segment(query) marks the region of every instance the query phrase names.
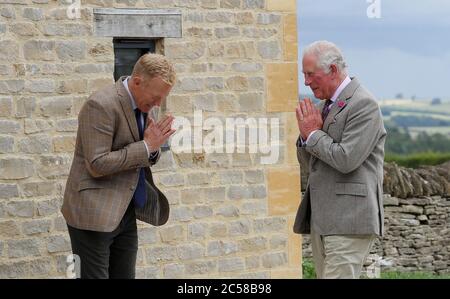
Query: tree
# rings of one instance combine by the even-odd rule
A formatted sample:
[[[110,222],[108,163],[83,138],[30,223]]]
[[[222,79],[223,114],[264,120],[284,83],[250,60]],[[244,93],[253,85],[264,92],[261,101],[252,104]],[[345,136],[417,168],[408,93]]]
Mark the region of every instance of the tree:
[[[438,105],[442,104],[441,99],[437,97],[435,98],[433,98],[431,102],[431,105]]]

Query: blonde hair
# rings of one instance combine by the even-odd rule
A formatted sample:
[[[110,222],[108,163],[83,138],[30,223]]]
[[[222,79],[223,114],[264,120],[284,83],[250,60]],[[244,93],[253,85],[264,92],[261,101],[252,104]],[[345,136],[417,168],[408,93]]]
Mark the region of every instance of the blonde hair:
[[[140,57],[136,63],[133,69],[132,76],[138,76],[140,75],[145,77],[145,79],[151,79],[155,77],[160,77],[163,81],[171,86],[175,85],[176,75],[173,64],[164,56],[159,54],[147,53]]]

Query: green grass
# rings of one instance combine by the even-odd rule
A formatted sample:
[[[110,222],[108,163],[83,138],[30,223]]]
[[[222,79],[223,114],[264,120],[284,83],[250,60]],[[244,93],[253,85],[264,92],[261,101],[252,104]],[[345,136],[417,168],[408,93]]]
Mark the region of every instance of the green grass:
[[[416,168],[422,165],[436,165],[441,164],[445,162],[450,161],[450,153],[425,152],[423,153],[416,153],[408,155],[386,154],[385,159],[386,162],[395,162],[399,165],[411,168]]]
[[[393,110],[389,116],[390,118],[394,116],[404,116],[427,117],[431,117],[436,119],[445,120],[450,120],[450,114],[446,112],[426,111],[408,111]]]
[[[310,259],[303,259],[302,267],[303,269],[303,279],[313,279],[316,277],[314,265],[313,261]]]
[[[430,118],[448,121],[450,120],[450,102],[448,101],[443,102],[441,105],[430,105],[431,101],[417,101],[415,102],[410,102],[406,105],[401,105],[397,104],[391,105],[389,104],[385,105],[381,104],[382,111],[389,112],[384,114],[385,125],[392,123],[396,128],[398,124],[392,121],[392,117],[399,116],[405,116],[417,118]],[[440,127],[427,127],[422,130],[430,134],[431,134],[439,130],[442,130],[438,133],[448,134],[448,126],[444,126]],[[411,125],[410,128],[415,125]]]
[[[433,273],[425,272],[406,272],[390,271],[388,272],[382,272],[380,278],[383,279],[450,279],[450,274],[442,275],[438,275]]]
[[[385,271],[380,274],[380,279],[450,279],[450,273],[443,275],[438,275],[434,273],[426,272],[409,272],[389,271]],[[303,259],[303,279],[316,279],[314,264],[311,259]]]

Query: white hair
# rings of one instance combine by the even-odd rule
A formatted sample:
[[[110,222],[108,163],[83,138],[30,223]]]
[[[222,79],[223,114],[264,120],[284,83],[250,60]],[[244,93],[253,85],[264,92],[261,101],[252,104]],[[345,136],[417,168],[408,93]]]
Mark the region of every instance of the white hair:
[[[321,41],[317,41],[312,43],[305,48],[303,52],[303,58],[306,55],[314,55],[317,59],[317,66],[322,69],[326,73],[330,73],[330,66],[334,64],[337,68],[340,73],[346,74],[346,70],[347,66],[341,51],[335,44],[328,41],[323,40]]]

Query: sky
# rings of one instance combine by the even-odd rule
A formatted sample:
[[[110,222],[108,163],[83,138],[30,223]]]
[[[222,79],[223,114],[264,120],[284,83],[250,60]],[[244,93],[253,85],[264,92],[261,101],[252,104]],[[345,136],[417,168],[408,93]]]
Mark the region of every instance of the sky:
[[[401,92],[405,97],[413,97],[427,99],[438,97],[450,100],[450,0],[297,0],[300,82],[300,93],[311,93],[310,88],[305,86],[301,69],[301,57],[303,49],[307,44],[317,40],[328,40],[335,43],[342,51],[348,66],[349,76],[356,76],[378,99],[393,98]],[[375,17],[369,18],[368,14]]]

